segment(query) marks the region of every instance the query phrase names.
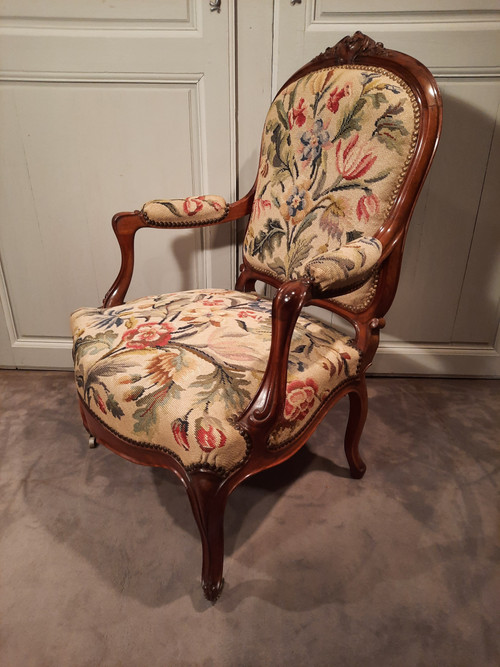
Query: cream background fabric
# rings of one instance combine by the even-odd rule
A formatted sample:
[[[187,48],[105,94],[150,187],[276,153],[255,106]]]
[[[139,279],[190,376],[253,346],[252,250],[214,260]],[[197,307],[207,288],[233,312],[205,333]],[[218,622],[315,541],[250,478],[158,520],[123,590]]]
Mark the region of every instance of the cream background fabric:
[[[72,315],[76,377],[79,394],[92,413],[120,436],[145,446],[158,446],[172,454],[186,467],[206,465],[228,472],[245,459],[248,444],[233,424],[256,393],[262,379],[269,353],[271,334],[271,301],[256,295],[224,290],[195,290],[188,292],[143,298],[112,309],[82,308]],[[279,446],[290,440],[309,422],[330,392],[347,378],[356,375],[360,352],[353,347],[348,337],[310,316],[302,314],[297,323],[292,340],[289,364],[287,398],[283,426],[272,438],[272,446]]]

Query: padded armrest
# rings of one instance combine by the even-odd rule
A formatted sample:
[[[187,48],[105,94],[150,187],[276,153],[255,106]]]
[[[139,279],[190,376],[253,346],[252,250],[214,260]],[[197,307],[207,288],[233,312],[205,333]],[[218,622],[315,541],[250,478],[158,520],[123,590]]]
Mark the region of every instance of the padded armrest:
[[[147,202],[142,209],[142,215],[150,224],[165,227],[193,227],[214,224],[226,217],[229,207],[224,198],[214,195],[191,196],[184,199],[154,200]]]
[[[322,290],[338,289],[355,285],[364,282],[372,273],[382,253],[382,245],[379,240],[371,237],[361,237],[342,246],[335,251],[324,253],[309,262],[305,267],[306,275]]]

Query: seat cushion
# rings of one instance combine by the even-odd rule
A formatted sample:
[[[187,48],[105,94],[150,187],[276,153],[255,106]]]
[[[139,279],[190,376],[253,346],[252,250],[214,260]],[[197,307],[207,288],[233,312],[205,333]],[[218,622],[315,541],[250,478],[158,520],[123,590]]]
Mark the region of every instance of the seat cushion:
[[[142,298],[114,308],[81,308],[72,315],[76,377],[79,394],[90,411],[110,429],[122,438],[141,446],[160,448],[172,455],[186,468],[209,467],[226,474],[246,459],[250,445],[234,423],[255,394],[261,382],[269,354],[271,335],[271,300],[252,294],[212,289],[199,290]],[[306,427],[328,395],[340,384],[357,373],[359,353],[348,337],[309,315],[299,317],[293,336],[288,370],[285,426],[271,436],[270,447],[281,447],[292,441]]]

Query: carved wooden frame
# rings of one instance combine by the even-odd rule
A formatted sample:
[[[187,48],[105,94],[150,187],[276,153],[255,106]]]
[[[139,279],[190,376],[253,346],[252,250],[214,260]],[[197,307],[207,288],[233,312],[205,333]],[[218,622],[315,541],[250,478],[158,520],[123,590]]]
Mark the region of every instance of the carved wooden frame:
[[[339,295],[342,291],[321,292],[306,278],[283,283],[255,270],[244,261],[235,288],[242,291],[252,291],[257,280],[273,285],[277,290],[272,309],[272,334],[270,355],[262,382],[254,398],[240,416],[236,426],[251,443],[249,455],[240,467],[225,475],[203,468],[189,472],[172,456],[159,449],[144,447],[119,437],[97,420],[80,400],[80,405],[84,426],[96,440],[121,456],[138,464],[168,468],[176,474],[186,488],[200,532],[203,552],[202,585],[206,597],[213,602],[220,596],[223,584],[223,524],[224,510],[229,494],[247,477],[284,461],[304,445],[329,409],[345,395],[349,396],[350,408],[344,443],[351,476],[361,478],[367,469],[357,449],[367,414],[367,396],[365,374],[378,347],[380,330],[385,324],[384,316],[392,303],[398,282],[406,233],[414,207],[438,143],[441,127],[441,99],[435,80],[425,66],[409,56],[387,49],[358,31],[351,37],[346,37],[296,72],[281,89],[310,72],[327,67],[349,64],[377,66],[394,73],[410,86],[420,111],[420,124],[414,152],[399,193],[385,222],[376,235],[383,247],[375,296],[363,311],[354,313],[327,299]],[[327,399],[312,422],[287,447],[268,448],[269,435],[280,423],[285,405],[287,362],[292,333],[302,308],[307,305],[317,305],[341,315],[355,327],[355,344],[361,351],[361,363],[357,375],[341,384]],[[152,226],[139,211],[115,214],[112,224],[121,250],[121,268],[103,303],[104,308],[123,304],[131,280],[134,262],[134,236],[139,229]],[[255,190],[255,184],[247,195],[229,206],[226,216],[214,224],[220,224],[239,219],[251,212]]]

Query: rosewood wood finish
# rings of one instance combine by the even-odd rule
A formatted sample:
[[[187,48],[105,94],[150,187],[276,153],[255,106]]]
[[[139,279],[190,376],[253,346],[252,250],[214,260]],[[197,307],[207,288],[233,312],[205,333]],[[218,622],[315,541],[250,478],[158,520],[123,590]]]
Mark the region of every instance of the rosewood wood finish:
[[[220,596],[223,584],[223,518],[227,497],[245,478],[283,462],[303,446],[329,409],[344,396],[349,395],[350,411],[345,436],[345,452],[352,477],[361,478],[366,469],[358,448],[368,409],[365,374],[378,347],[380,331],[385,323],[384,317],[393,300],[397,286],[408,224],[439,139],[441,124],[441,98],[433,77],[423,65],[409,56],[387,49],[359,32],[328,49],[298,71],[284,84],[283,88],[299,78],[318,69],[351,63],[381,67],[403,78],[414,92],[421,114],[416,148],[399,194],[384,224],[376,235],[383,245],[375,297],[364,311],[355,314],[328,298],[341,294],[342,290],[321,292],[306,278],[282,283],[254,270],[244,261],[235,288],[242,291],[253,291],[257,279],[277,288],[272,310],[272,335],[270,355],[262,382],[254,398],[240,416],[236,425],[250,444],[249,455],[240,467],[224,477],[208,469],[189,472],[174,458],[158,448],[140,446],[118,436],[98,421],[80,400],[83,423],[96,440],[126,459],[139,464],[167,468],[173,471],[185,486],[200,532],[203,552],[202,585],[206,597],[213,602]],[[270,448],[268,435],[281,423],[285,404],[288,356],[293,329],[303,307],[309,305],[317,305],[339,314],[355,326],[355,344],[363,353],[358,375],[340,385],[322,406],[315,420],[290,444],[281,448]],[[104,299],[104,308],[123,304],[132,277],[134,262],[134,238],[137,230],[151,226],[139,211],[115,214],[112,224],[120,246],[122,259],[119,274]],[[230,205],[226,217],[215,224],[220,224],[241,218],[251,212],[255,190],[255,185],[246,196]]]

